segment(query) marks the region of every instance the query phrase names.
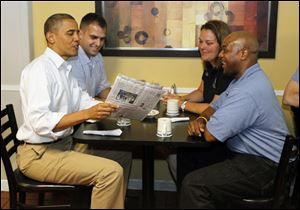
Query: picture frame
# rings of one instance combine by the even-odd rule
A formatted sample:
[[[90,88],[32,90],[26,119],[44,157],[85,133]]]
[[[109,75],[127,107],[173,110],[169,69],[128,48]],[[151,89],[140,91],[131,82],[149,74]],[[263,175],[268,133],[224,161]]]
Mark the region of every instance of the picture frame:
[[[220,19],[227,23],[233,31],[246,30],[251,32],[257,36],[260,45],[259,58],[275,58],[277,21],[278,1],[206,1],[204,2],[190,1],[95,1],[96,13],[104,17],[107,22],[107,38],[106,43],[101,52],[103,56],[125,56],[148,57],[200,57],[197,46],[198,33],[202,24],[211,19]]]

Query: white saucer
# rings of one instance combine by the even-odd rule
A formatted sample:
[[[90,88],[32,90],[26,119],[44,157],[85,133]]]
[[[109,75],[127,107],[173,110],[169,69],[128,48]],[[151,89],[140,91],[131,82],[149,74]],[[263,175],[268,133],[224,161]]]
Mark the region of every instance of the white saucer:
[[[147,114],[147,118],[153,118],[160,113],[159,112],[159,111],[154,109],[152,110]]]
[[[158,133],[156,135],[159,137],[171,137],[172,135],[173,134],[163,135],[162,135]]]
[[[130,123],[118,123],[117,121],[117,125],[123,127],[130,126],[132,124]]]
[[[166,115],[168,116],[172,116],[170,117],[174,116],[178,116],[180,114],[178,113],[168,113],[167,111]]]

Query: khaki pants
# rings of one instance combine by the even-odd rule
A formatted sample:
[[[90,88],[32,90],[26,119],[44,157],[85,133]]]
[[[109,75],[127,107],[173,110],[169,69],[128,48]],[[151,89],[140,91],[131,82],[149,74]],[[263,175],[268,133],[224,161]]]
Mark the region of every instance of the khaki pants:
[[[54,144],[42,145],[36,145],[24,144],[19,146],[18,149],[17,162],[20,169],[25,175],[35,180],[42,181],[65,184],[89,185],[93,185],[91,200],[91,208],[96,209],[124,208],[124,199],[125,191],[124,186],[123,169],[119,164],[111,160],[70,150],[73,140],[67,139]]]

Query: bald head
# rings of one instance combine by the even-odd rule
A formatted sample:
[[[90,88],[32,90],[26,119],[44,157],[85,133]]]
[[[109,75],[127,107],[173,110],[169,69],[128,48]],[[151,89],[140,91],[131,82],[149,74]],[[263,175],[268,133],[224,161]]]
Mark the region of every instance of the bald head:
[[[222,66],[226,75],[231,75],[237,79],[241,77],[246,70],[251,66],[257,63],[257,59],[258,55],[259,47],[257,39],[251,34],[249,32],[242,31],[238,32],[234,32],[230,34],[225,38],[222,46],[222,50],[219,55],[222,62]]]
[[[233,32],[226,37],[225,39],[229,46],[230,44],[238,51],[244,49],[248,51],[249,56],[255,58],[256,60],[258,55],[259,49],[259,45],[256,37],[254,37],[251,33],[244,31],[240,31],[236,32]]]

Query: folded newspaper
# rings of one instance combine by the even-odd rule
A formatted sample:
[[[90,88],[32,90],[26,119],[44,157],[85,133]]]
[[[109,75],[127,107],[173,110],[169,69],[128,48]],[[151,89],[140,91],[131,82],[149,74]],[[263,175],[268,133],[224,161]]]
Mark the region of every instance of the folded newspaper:
[[[121,117],[140,120],[143,120],[147,115],[156,105],[165,91],[162,86],[141,81],[122,75],[118,75],[108,96],[106,102],[120,105],[119,106],[119,109],[110,116],[115,117]]]

